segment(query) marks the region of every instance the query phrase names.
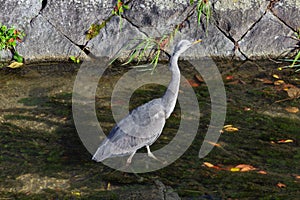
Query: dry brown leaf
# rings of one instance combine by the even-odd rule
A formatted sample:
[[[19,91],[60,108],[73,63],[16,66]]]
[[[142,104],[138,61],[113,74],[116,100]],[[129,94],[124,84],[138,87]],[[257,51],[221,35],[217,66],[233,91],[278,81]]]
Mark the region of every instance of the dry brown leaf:
[[[276,186],[280,188],[286,188],[286,185],[280,182],[279,183],[278,182]]]
[[[107,185],[107,190],[111,190],[111,183],[109,181]]]
[[[191,79],[187,81],[189,82],[189,84],[193,87],[197,87],[201,85],[192,79]]]
[[[203,165],[209,168],[213,168],[214,166],[214,165],[208,162],[203,162]]]
[[[276,103],[277,103],[289,100],[296,99],[300,97],[300,88],[298,88],[294,86],[295,87],[284,87],[283,90],[287,91],[287,93],[289,97],[290,98],[286,98],[281,100],[276,101]]]
[[[234,79],[234,76],[230,75],[228,75],[227,77],[226,75],[226,80],[230,80]]]
[[[242,169],[238,168],[231,168],[230,171],[233,172],[238,172]]]
[[[204,83],[205,81],[204,80],[200,75],[196,74],[195,77],[200,83]]]
[[[228,82],[227,85],[236,85],[240,83],[240,81],[238,80],[233,80],[235,81]]]
[[[263,170],[258,171],[257,173],[265,175],[266,173],[267,175],[267,172]]]
[[[251,111],[251,108],[250,107],[246,107],[245,106],[244,111]]]
[[[299,108],[295,107],[286,107],[285,110],[290,113],[298,113],[299,112]]]
[[[78,191],[71,191],[71,194],[77,196],[81,196],[81,193]]]
[[[293,99],[299,98],[300,96],[300,89],[296,87],[294,88],[289,88],[287,91],[289,97]]]
[[[210,168],[215,168],[213,169],[221,170],[221,167],[214,165],[208,162],[203,162],[203,166]]]
[[[283,86],[283,90],[286,91],[287,91],[291,88],[297,88],[297,87],[291,84],[284,84]]]
[[[285,143],[293,143],[294,141],[290,139],[286,139],[288,140],[280,140],[276,142],[280,144]]]
[[[227,132],[235,132],[239,130],[239,129],[235,127],[232,125],[226,125],[222,128]]]
[[[244,172],[256,170],[256,168],[250,165],[245,164],[241,164],[234,167],[235,168],[239,168],[241,172]]]
[[[280,79],[279,75],[275,74],[271,75],[274,77],[272,78],[279,79]]]
[[[13,68],[18,68],[24,65],[25,64],[17,62],[13,62],[8,66],[7,67],[12,68],[15,69]]]
[[[225,131],[230,132],[234,132],[238,131],[238,128],[233,127],[229,127],[225,129]]]
[[[214,146],[221,147],[221,145],[217,143],[209,141],[205,141],[208,143]]]
[[[265,84],[273,84],[273,81],[265,78],[259,79],[259,78],[255,80],[257,80]]]
[[[279,86],[279,85],[283,85],[285,82],[282,80],[278,80],[274,82],[274,85]]]
[[[244,85],[247,84],[246,82],[240,79],[239,78],[239,82]]]

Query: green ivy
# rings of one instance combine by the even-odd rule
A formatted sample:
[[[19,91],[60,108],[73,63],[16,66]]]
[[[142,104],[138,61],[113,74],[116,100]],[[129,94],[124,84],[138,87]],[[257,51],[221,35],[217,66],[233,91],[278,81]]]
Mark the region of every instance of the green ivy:
[[[13,54],[13,59],[18,62],[23,62],[23,57],[19,55],[15,48],[17,44],[17,42],[22,42],[23,37],[25,36],[24,32],[21,31],[16,29],[13,27],[8,28],[7,26],[0,24],[0,50],[10,50]]]

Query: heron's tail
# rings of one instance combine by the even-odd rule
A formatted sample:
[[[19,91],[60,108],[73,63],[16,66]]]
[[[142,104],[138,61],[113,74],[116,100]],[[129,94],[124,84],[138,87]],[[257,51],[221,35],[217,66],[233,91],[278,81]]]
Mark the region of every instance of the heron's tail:
[[[92,160],[95,160],[96,162],[100,162],[106,159],[107,158],[111,157],[111,153],[110,149],[111,149],[109,144],[111,143],[106,141],[104,142],[99,146],[97,150],[94,154],[92,158]]]

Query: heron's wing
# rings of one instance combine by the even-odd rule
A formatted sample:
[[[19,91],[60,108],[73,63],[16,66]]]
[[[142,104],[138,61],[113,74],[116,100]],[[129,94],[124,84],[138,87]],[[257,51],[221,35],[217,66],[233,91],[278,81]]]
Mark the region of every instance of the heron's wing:
[[[135,109],[128,115],[124,118],[115,126],[111,132],[108,137],[112,139],[118,135],[117,132],[122,131],[122,134],[126,134],[126,135],[138,138],[151,138],[157,135],[160,135],[165,123],[165,113],[163,105],[162,107],[161,99],[155,99]],[[115,130],[119,129],[119,131]]]
[[[150,145],[158,138],[161,133],[165,123],[165,112],[160,99],[155,99],[135,109],[118,123],[115,126],[111,131],[107,138],[102,143],[99,147],[94,155],[93,159],[99,161],[104,160],[105,158],[124,155],[130,154],[134,152],[138,149],[146,145]]]

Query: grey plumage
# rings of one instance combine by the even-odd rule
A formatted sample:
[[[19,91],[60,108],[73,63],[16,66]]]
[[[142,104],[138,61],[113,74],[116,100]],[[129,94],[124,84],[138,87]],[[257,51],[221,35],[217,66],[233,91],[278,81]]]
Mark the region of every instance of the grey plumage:
[[[127,164],[131,163],[131,159],[137,150],[145,146],[147,146],[148,156],[158,160],[151,152],[149,146],[153,144],[161,134],[166,121],[173,111],[176,103],[179,89],[180,79],[180,72],[177,64],[179,55],[185,51],[191,46],[199,42],[200,40],[192,43],[187,40],[181,40],[175,47],[170,60],[169,69],[172,73],[172,77],[167,89],[163,97],[153,100],[133,110],[119,122],[113,128],[106,139],[99,146],[92,159],[98,162],[102,161],[108,158],[120,156],[130,155],[127,161]]]

